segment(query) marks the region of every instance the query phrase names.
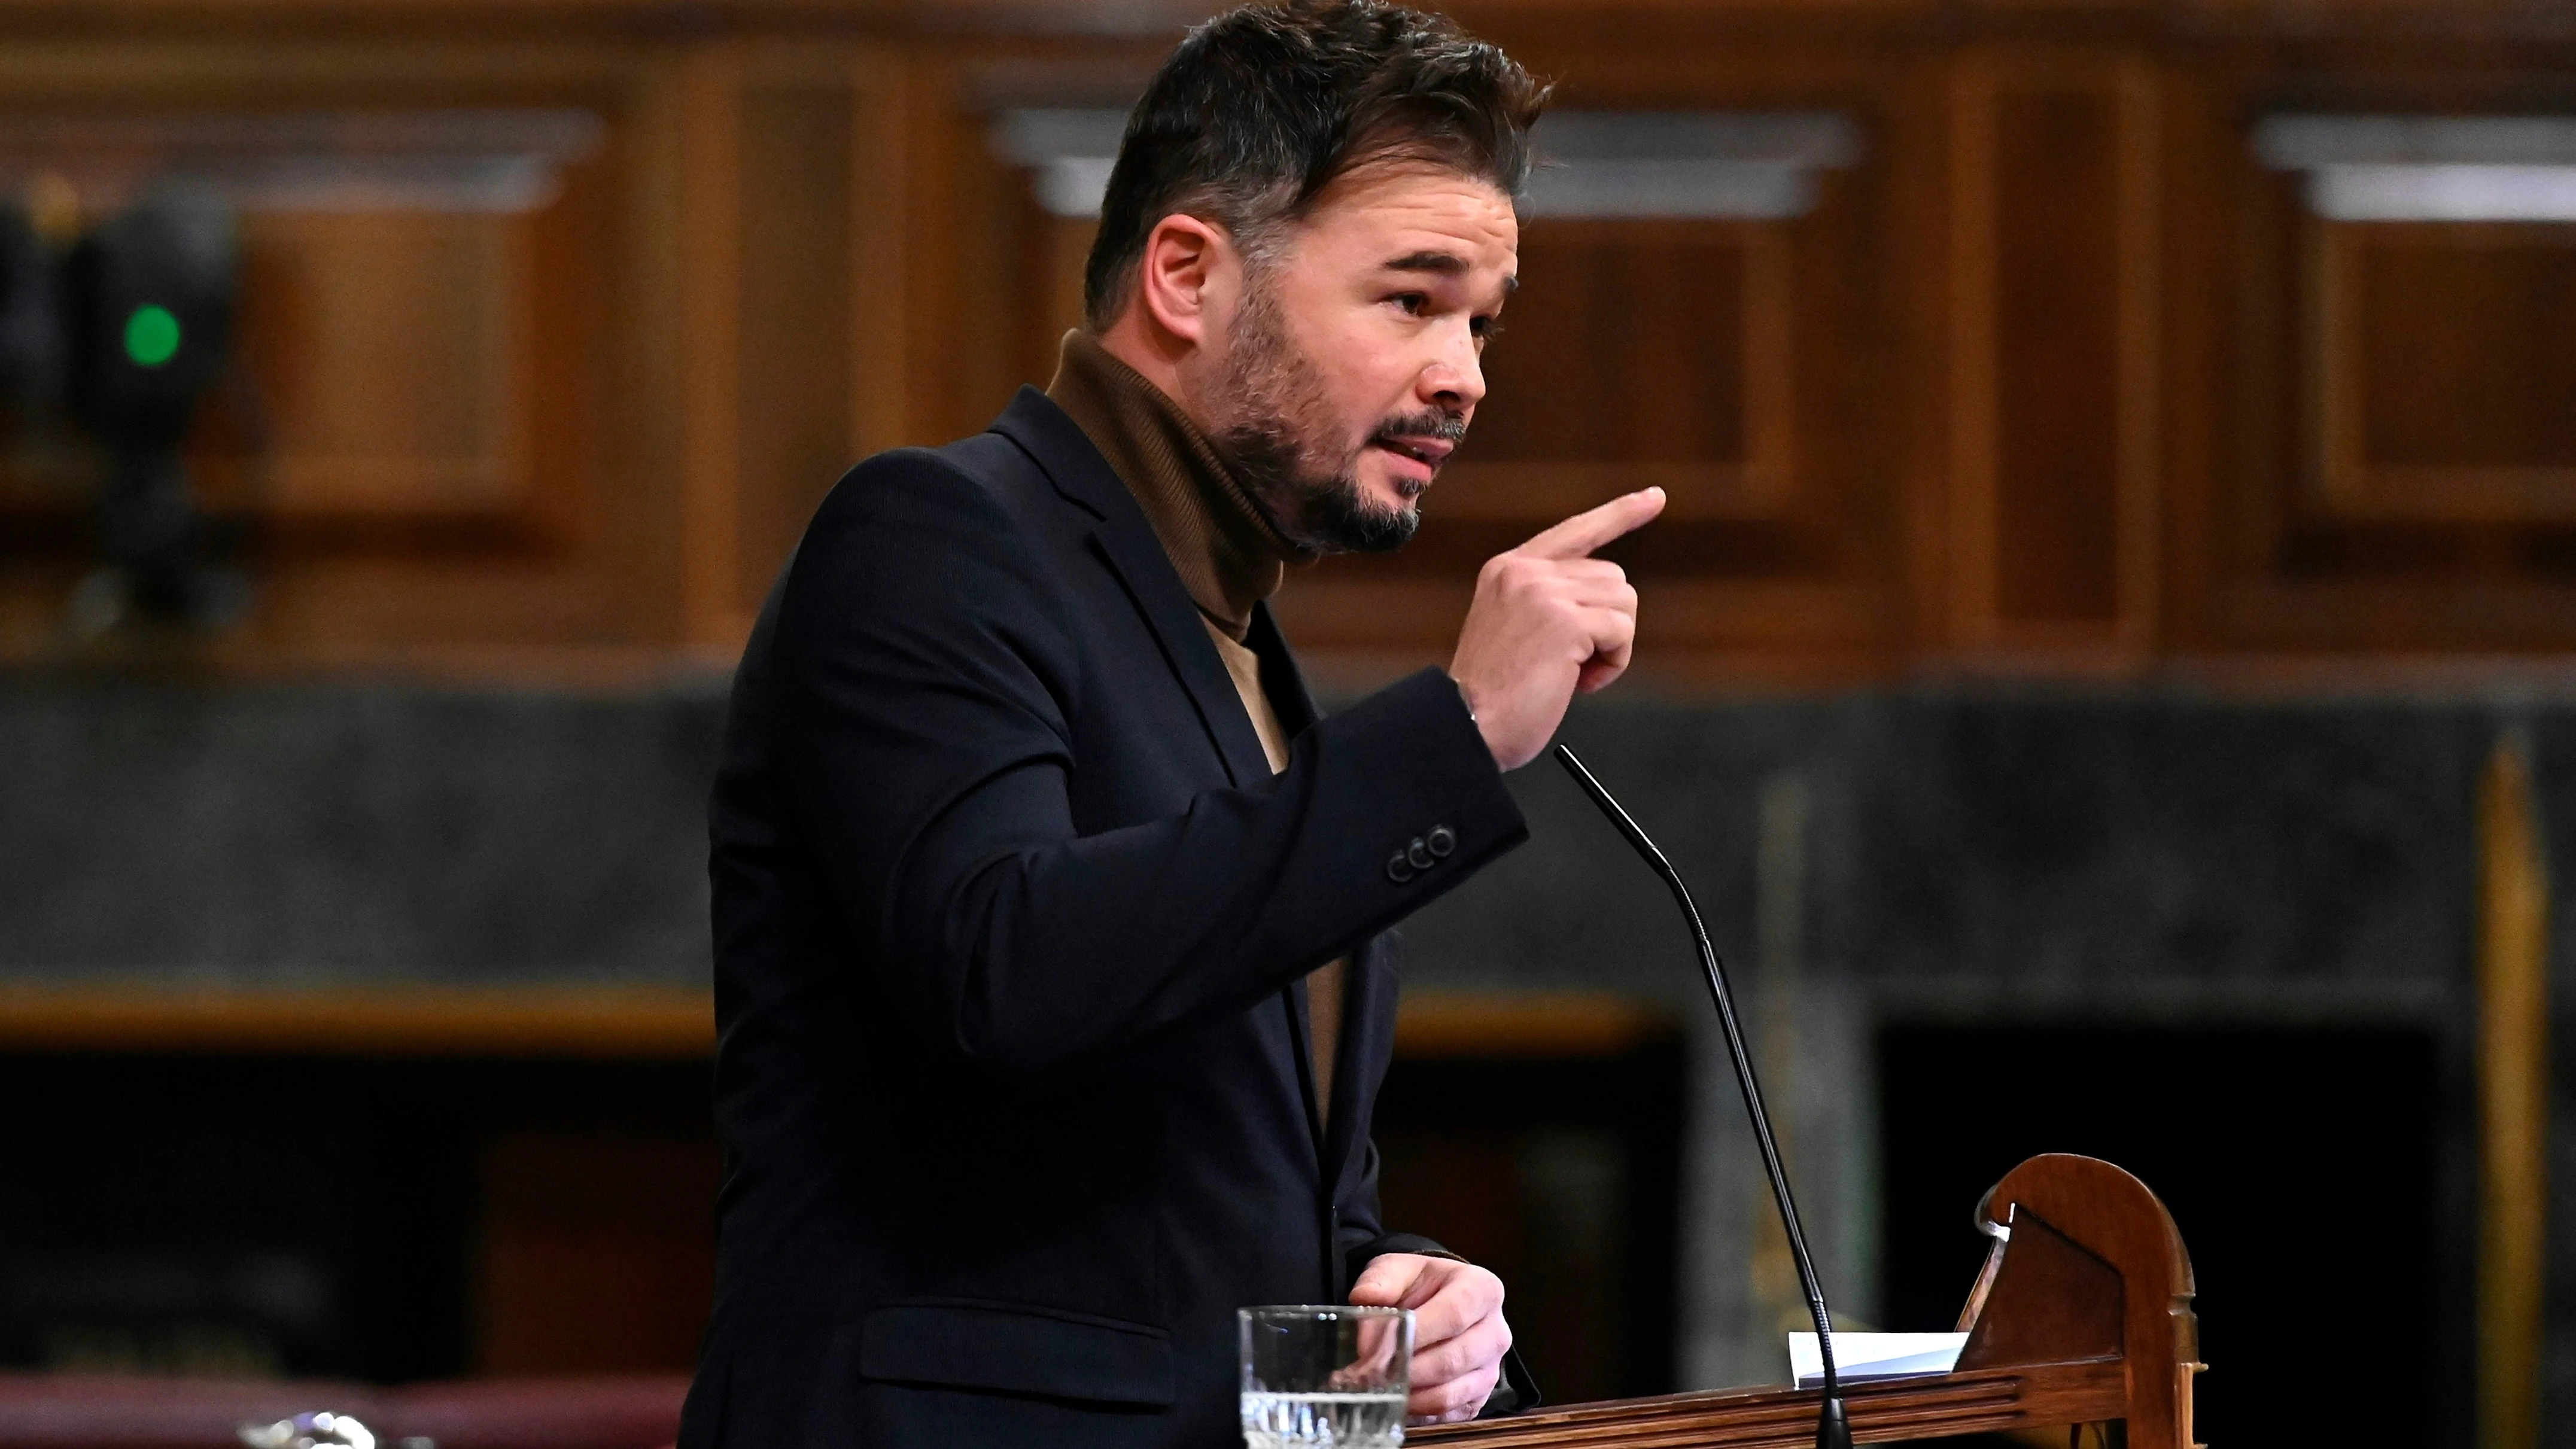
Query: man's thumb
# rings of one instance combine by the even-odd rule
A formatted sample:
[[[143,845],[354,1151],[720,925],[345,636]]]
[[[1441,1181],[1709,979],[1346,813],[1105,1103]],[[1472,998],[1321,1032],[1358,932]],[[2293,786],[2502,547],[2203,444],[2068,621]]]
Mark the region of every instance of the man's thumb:
[[[1411,1281],[1411,1275],[1404,1272],[1403,1265],[1389,1262],[1382,1257],[1365,1269],[1355,1282],[1350,1295],[1352,1304],[1368,1306],[1392,1306],[1398,1304]]]

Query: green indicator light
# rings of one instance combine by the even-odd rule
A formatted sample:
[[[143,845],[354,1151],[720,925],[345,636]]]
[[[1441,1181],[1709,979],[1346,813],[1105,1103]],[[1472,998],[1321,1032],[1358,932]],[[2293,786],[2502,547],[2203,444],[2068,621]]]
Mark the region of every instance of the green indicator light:
[[[140,367],[153,368],[169,362],[178,352],[181,342],[181,329],[177,318],[167,309],[158,305],[146,305],[136,309],[128,318],[124,331],[124,347],[129,358]]]

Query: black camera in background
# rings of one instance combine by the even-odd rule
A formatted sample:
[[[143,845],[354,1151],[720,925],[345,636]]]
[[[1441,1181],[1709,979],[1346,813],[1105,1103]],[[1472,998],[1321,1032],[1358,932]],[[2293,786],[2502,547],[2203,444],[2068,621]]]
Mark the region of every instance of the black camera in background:
[[[231,365],[240,259],[233,208],[213,191],[171,183],[157,186],[59,252],[42,238],[23,207],[0,204],[0,401],[21,425],[66,420],[97,445],[104,459],[93,507],[96,553],[120,592],[115,611],[198,625],[226,623],[245,599],[241,581],[219,565],[240,541],[238,524],[210,517],[191,491],[182,449],[205,399],[219,387]]]
[[[96,509],[100,558],[124,574],[132,606],[149,615],[212,624],[234,609],[236,586],[209,564],[224,542],[192,497],[181,449],[201,404],[229,367],[238,265],[232,210],[212,195],[173,189],[150,196],[98,226],[76,244],[64,264],[65,403],[72,418],[108,455]]]
[[[202,398],[227,369],[231,347],[238,259],[233,212],[212,195],[176,190],[150,196],[98,225],[73,246],[63,265],[66,403],[74,419],[113,450],[170,452],[184,441]]]
[[[1904,1025],[1883,1030],[1878,1043],[1885,1328],[1901,1331],[1951,1330],[1987,1250],[1969,1219],[1984,1192],[2025,1157],[2065,1151],[2110,1160],[2145,1181],[2172,1213],[2195,1266],[2202,1358],[2212,1366],[2196,1383],[2196,1436],[2211,1443],[2286,1444],[2355,1427],[2321,1422],[2313,1385],[2369,1374],[2373,1421],[2358,1434],[2372,1444],[2451,1443],[2436,1427],[2464,1424],[2466,1406],[2445,1402],[2443,1357],[2464,1335],[2463,1303],[2439,1290],[2444,1278],[2441,1223],[2438,1052],[2432,1032],[2393,1028],[2213,1028]]]

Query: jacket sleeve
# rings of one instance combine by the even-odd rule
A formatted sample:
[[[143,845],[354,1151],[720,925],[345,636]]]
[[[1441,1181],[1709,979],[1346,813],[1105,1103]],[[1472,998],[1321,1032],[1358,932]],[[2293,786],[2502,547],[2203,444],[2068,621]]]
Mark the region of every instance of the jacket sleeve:
[[[1067,784],[1081,764],[1073,726],[1084,691],[1121,689],[1124,680],[1083,677],[1067,597],[1015,520],[981,486],[937,454],[904,450],[862,464],[826,500],[789,570],[778,607],[772,685],[779,780],[839,908],[886,973],[883,988],[919,1034],[995,1071],[1032,1077],[1083,1066],[1153,1034],[1246,1007],[1420,907],[1526,836],[1522,820],[1452,681],[1435,669],[1417,674],[1300,735],[1286,771],[1244,787],[1206,790],[1174,816],[1085,836],[1075,832]],[[1448,849],[1428,869],[1389,871],[1389,857],[1441,827]]]

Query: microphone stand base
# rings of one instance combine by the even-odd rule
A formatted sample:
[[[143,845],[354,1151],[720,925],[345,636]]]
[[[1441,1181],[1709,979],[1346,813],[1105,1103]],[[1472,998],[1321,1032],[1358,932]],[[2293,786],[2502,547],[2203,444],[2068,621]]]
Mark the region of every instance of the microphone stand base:
[[[1818,1449],[1852,1449],[1851,1433],[1843,1401],[1836,1395],[1824,1399],[1821,1404],[1815,1443]]]

